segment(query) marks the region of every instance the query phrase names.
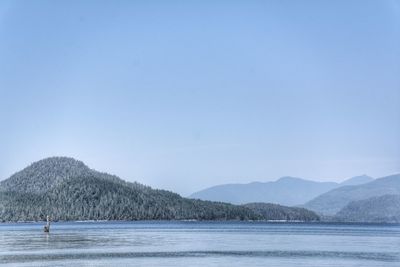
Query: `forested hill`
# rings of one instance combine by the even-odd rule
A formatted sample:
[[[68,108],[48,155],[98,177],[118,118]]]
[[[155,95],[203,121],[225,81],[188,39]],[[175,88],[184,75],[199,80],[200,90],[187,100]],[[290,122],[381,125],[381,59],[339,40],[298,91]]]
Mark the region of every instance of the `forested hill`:
[[[50,215],[53,220],[140,220],[183,219],[214,220],[233,220],[264,219],[259,215],[248,208],[224,203],[187,199],[169,191],[161,190],[156,190],[140,184],[127,182],[115,176],[91,170],[83,163],[72,158],[60,157],[54,157],[39,161],[33,164],[0,183],[0,221],[36,221],[44,219],[46,215]]]
[[[366,222],[379,223],[383,222],[388,223],[400,223],[400,195],[399,194],[395,195],[386,195],[375,197],[369,198],[364,200],[354,201],[345,206],[341,211],[336,214],[334,220],[338,221],[351,222]]]

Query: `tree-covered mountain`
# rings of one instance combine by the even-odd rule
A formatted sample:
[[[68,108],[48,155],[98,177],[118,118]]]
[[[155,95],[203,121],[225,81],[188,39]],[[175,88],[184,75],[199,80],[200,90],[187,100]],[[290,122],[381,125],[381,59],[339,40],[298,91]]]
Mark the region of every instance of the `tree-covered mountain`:
[[[140,184],[127,182],[115,176],[93,170],[81,162],[71,158],[59,157],[53,157],[36,162],[0,183],[0,221],[35,221],[44,219],[46,215],[50,215],[53,220],[134,220],[187,219],[210,220],[235,220],[262,219],[262,217],[248,208],[229,204],[187,199],[169,191],[161,190],[156,190]]]
[[[270,182],[255,182],[247,184],[228,184],[211,187],[195,193],[190,196],[190,198],[214,201],[219,201],[237,204],[243,204],[255,202],[272,203],[290,206],[301,205],[319,195],[339,186],[339,184],[331,182],[316,182],[299,178],[287,177],[282,177],[276,181]]]
[[[276,220],[297,221],[319,221],[320,217],[314,212],[303,208],[282,206],[277,204],[265,203],[250,203],[242,205],[252,210],[263,217],[267,220]]]
[[[351,202],[345,206],[342,210],[338,212],[334,218],[334,220],[338,221],[353,222],[367,222],[378,223],[382,222],[391,223],[400,223],[400,195],[384,195],[382,196],[369,198],[364,200],[355,201]]]
[[[373,197],[377,197],[385,195],[393,195],[400,194],[400,174],[397,174],[373,180],[373,181],[365,184],[348,186],[344,186],[334,189],[319,196],[305,204],[303,207],[325,215],[334,215],[352,201],[364,200]]]

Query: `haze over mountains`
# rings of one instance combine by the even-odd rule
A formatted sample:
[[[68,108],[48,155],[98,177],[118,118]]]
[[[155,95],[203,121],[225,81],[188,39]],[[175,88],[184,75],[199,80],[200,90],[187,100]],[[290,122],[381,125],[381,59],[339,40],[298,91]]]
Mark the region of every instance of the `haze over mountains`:
[[[371,182],[375,179],[371,177],[366,175],[362,175],[360,176],[356,176],[348,179],[340,183],[340,186],[351,185],[359,185],[364,184],[370,182]]]
[[[310,209],[322,214],[329,215],[334,215],[350,203],[354,201],[365,200],[369,198],[377,197],[387,195],[396,195],[400,194],[400,174],[396,175],[393,175],[377,179],[371,182],[359,185],[343,186],[325,193],[306,203],[303,207]]]
[[[294,206],[301,205],[324,193],[329,191],[342,185],[356,185],[372,181],[374,179],[365,175],[354,177],[341,183],[331,182],[319,182],[291,177],[284,177],[272,182],[254,182],[246,184],[230,184],[220,185],[208,188],[192,194],[191,198],[206,200],[226,202],[236,204],[244,204],[254,202],[259,202],[274,203],[283,205]]]
[[[381,222],[392,223],[400,223],[400,195],[389,195],[385,195],[351,202],[339,211],[335,216],[335,221],[354,222],[364,222],[377,223]]]
[[[299,206],[315,212],[322,216],[322,220],[350,222],[400,222],[400,209],[399,205],[400,187],[400,175],[399,174],[375,179],[365,175],[351,178],[341,183],[325,183],[315,182],[298,178],[286,177],[281,178],[274,182],[241,184],[220,185],[206,189],[191,195],[192,198],[207,199],[217,201],[223,201],[233,203],[260,202],[267,202],[280,204],[284,204],[290,206]]]

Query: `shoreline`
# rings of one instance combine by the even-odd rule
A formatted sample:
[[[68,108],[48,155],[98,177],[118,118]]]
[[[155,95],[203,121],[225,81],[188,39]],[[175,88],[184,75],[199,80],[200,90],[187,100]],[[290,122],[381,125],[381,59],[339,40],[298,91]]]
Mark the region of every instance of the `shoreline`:
[[[291,221],[281,220],[75,220],[63,221],[52,221],[52,223],[74,223],[78,224],[101,223],[199,223],[197,224],[206,223],[225,223],[230,224],[239,223],[272,224],[298,224],[333,225],[400,225],[400,222],[354,222],[332,221],[299,221],[295,220]],[[0,225],[11,224],[41,224],[46,222],[44,221],[1,221]]]

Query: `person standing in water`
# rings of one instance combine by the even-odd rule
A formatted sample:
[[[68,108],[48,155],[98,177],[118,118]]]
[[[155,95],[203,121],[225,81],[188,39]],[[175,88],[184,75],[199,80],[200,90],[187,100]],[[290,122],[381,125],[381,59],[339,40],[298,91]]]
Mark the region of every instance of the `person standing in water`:
[[[44,232],[49,233],[50,229],[50,218],[48,214],[47,217],[47,222],[45,226],[44,227]]]

